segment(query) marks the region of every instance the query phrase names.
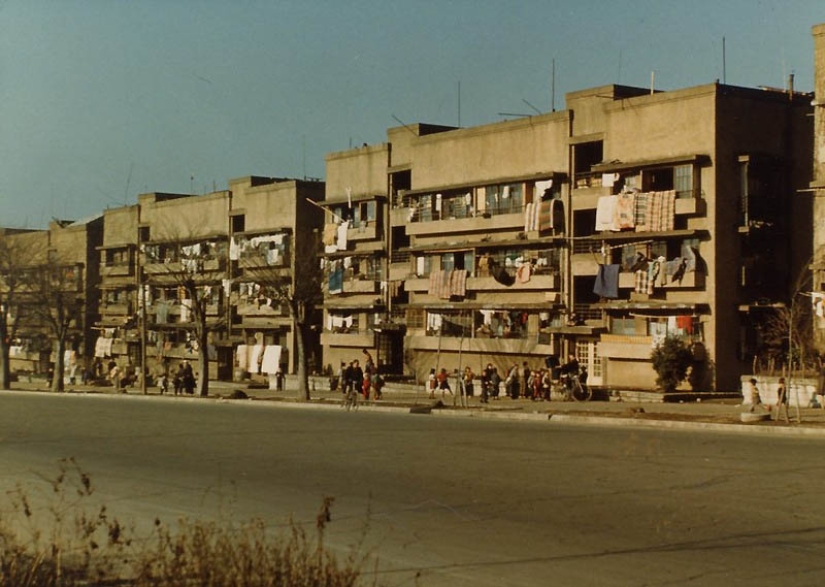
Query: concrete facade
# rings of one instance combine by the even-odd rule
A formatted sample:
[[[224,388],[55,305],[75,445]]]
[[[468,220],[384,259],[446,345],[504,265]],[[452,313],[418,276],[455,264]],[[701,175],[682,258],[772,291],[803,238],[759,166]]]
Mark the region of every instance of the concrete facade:
[[[812,141],[810,96],[791,91],[750,89],[712,84],[669,92],[609,85],[567,94],[567,110],[466,129],[413,124],[387,130],[388,142],[327,156],[327,205],[347,204],[326,218],[329,224],[352,216],[358,196],[375,201],[389,224],[365,240],[327,254],[328,264],[374,253],[383,261],[382,283],[374,283],[369,293],[338,288],[325,301],[324,363],[358,358],[358,346],[378,350],[377,333],[403,331],[403,370],[422,381],[431,367],[461,369],[468,364],[477,374],[489,362],[503,370],[526,361],[535,370],[548,355],[575,354],[589,369],[591,383],[609,387],[652,388],[656,382],[649,356],[655,343],[667,334],[681,335],[693,346],[695,362],[691,384],[700,389],[734,389],[758,352],[754,327],[762,309],[787,302],[791,278],[804,268],[810,249],[810,206],[793,196],[809,182]],[[667,205],[648,226],[605,226],[602,221],[606,208],[623,192],[641,200],[663,198]],[[641,254],[647,271],[655,264],[654,285],[641,287],[630,267],[634,252]],[[609,266],[620,266],[610,279],[616,291],[594,293],[594,286]],[[390,372],[401,372],[379,357],[379,366]]]
[[[203,195],[156,193],[141,194],[136,205],[106,211],[103,243],[99,248],[102,280],[100,288],[101,310],[101,338],[109,339],[96,350],[103,362],[113,361],[123,366],[139,366],[145,344],[148,372],[154,376],[174,368],[183,360],[195,361],[198,349],[191,300],[187,300],[182,281],[190,274],[196,280],[198,296],[204,299],[208,337],[210,378],[226,380],[247,375],[247,367],[238,372],[237,346],[265,344],[282,346],[281,367],[286,373],[295,371],[295,327],[288,311],[260,295],[255,282],[272,272],[281,272],[290,280],[299,279],[317,266],[316,262],[305,264],[293,253],[317,242],[321,211],[307,202],[323,197],[323,183],[252,176],[230,180],[229,189]]]

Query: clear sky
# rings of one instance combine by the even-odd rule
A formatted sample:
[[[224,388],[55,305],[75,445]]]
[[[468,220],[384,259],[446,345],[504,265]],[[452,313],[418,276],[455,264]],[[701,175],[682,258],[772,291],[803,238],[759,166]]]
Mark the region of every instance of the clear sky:
[[[228,178],[254,175],[324,178],[324,154],[357,145],[386,141],[386,128],[414,122],[459,125],[467,127],[502,120],[500,113],[530,113],[551,109],[551,65],[555,59],[555,105],[564,109],[564,93],[613,82],[648,87],[654,70],[656,89],[676,89],[725,79],[730,85],[784,87],[791,71],[798,91],[813,91],[811,26],[825,21],[824,0],[193,0],[0,0],[0,226],[44,227],[51,218],[79,219],[112,207],[135,203],[137,194],[152,191],[199,193],[226,188]]]

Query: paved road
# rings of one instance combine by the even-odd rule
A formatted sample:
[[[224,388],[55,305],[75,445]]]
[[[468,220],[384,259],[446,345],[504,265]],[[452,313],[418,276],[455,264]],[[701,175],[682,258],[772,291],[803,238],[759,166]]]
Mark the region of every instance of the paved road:
[[[73,455],[91,475],[102,499],[117,513],[149,521],[158,516],[169,521],[179,515],[213,518],[231,511],[237,520],[260,515],[274,528],[283,526],[290,513],[300,522],[312,523],[323,495],[336,497],[328,538],[342,550],[357,540],[367,526],[367,545],[379,556],[379,581],[389,585],[726,585],[820,585],[825,579],[822,544],[825,539],[825,479],[822,462],[823,440],[685,431],[560,426],[545,422],[514,422],[284,407],[266,403],[223,403],[161,398],[0,393],[0,484],[4,489],[17,479],[36,485],[39,474],[52,474],[56,458]]]

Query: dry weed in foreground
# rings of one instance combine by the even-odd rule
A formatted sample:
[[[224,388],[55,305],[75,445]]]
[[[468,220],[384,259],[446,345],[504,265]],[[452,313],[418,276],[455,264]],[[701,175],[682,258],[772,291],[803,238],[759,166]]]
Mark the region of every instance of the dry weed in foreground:
[[[365,583],[361,571],[367,557],[355,549],[341,562],[324,544],[324,531],[331,518],[332,498],[325,498],[318,514],[314,534],[310,535],[299,524],[291,523],[287,535],[273,538],[261,519],[235,525],[181,519],[172,529],[157,519],[149,539],[136,540],[134,529],[109,516],[104,506],[89,514],[84,506],[94,491],[89,476],[71,459],[60,460],[58,477],[48,480],[53,493],[51,503],[40,513],[20,486],[8,493],[10,511],[0,510],[0,587],[87,587],[120,586],[143,587],[357,587]]]

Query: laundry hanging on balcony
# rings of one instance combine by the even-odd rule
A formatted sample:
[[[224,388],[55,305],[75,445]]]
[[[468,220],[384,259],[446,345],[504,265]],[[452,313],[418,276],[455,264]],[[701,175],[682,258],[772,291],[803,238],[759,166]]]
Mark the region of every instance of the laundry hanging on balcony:
[[[613,231],[618,230],[616,223],[616,217],[617,197],[613,195],[599,197],[597,204],[595,226],[595,231],[599,232],[604,231]]]
[[[340,261],[334,261],[330,269],[328,284],[328,293],[332,295],[343,293],[344,266]]]
[[[96,341],[95,350],[95,357],[103,358],[107,358],[112,356],[112,348],[114,340],[113,338],[103,337],[99,337]]]
[[[449,299],[452,297],[464,297],[466,294],[466,287],[467,271],[464,269],[451,269],[447,270],[431,271],[430,276],[428,294],[441,299]]]
[[[280,371],[280,361],[282,349],[280,345],[267,345],[264,349],[263,355],[261,361],[261,373],[273,374]]]
[[[616,299],[619,297],[618,293],[619,273],[622,265],[618,264],[605,265],[600,263],[593,290],[593,293],[603,298]]]

